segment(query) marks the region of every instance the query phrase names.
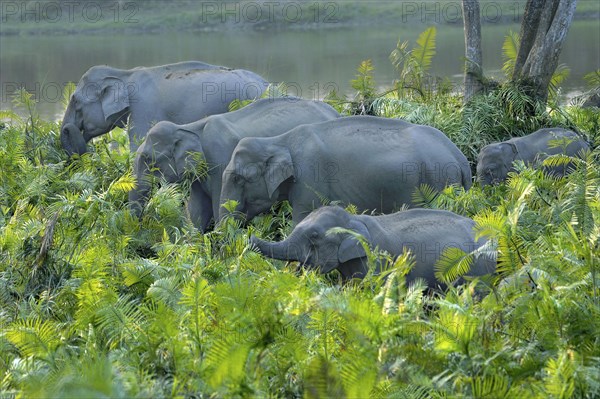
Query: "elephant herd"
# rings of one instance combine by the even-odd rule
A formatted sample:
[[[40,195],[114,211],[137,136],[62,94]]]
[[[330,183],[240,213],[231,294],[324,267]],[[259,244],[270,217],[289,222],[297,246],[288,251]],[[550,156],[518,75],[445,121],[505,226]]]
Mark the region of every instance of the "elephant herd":
[[[61,143],[69,155],[86,153],[88,141],[117,127],[128,127],[131,152],[136,152],[134,168],[137,184],[129,198],[131,212],[140,217],[152,191],[151,176],[159,176],[171,183],[191,180],[190,198],[186,201],[189,216],[196,227],[204,232],[227,216],[251,218],[267,211],[278,201],[289,200],[296,226],[288,238],[280,243],[270,243],[252,236],[251,243],[265,255],[277,259],[292,260],[325,273],[337,268],[344,278],[363,277],[367,271],[367,254],[357,235],[361,235],[369,245],[397,256],[409,249],[414,256],[415,266],[407,277],[409,281],[422,277],[432,289],[445,286],[434,277],[434,266],[448,247],[470,252],[485,244],[485,239],[476,240],[471,219],[446,211],[422,209],[396,210],[414,206],[412,195],[423,183],[439,191],[451,184],[469,189],[472,183],[471,169],[465,156],[441,131],[429,126],[412,124],[402,120],[367,116],[342,116],[327,103],[292,97],[259,99],[236,111],[227,112],[232,100],[256,100],[268,88],[268,82],[255,73],[192,61],[155,67],[122,70],[104,66],[93,66],[83,75],[70,99],[61,127]],[[528,136],[485,146],[478,157],[477,178],[481,185],[498,183],[505,180],[515,160],[536,164],[549,155],[560,153],[575,155],[589,146],[575,132],[553,128],[540,130]],[[467,275],[478,276],[495,272],[495,261],[478,257]],[[330,201],[355,206],[359,213],[374,212],[381,216],[353,215],[336,206],[320,206]],[[331,228],[343,228],[342,233],[332,234]],[[567,172],[564,166],[553,171],[561,174]]]

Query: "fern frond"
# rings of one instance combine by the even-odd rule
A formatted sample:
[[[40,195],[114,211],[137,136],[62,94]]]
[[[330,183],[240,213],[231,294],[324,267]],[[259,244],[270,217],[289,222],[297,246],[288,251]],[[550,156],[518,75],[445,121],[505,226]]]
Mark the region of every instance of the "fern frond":
[[[584,79],[589,86],[593,88],[597,88],[600,87],[600,69],[598,69],[594,71],[589,73],[584,76]]]
[[[10,342],[18,348],[24,357],[35,356],[44,358],[52,355],[61,344],[59,331],[56,325],[52,322],[48,320],[44,321],[37,319],[32,320],[23,320],[10,325],[4,335]]]
[[[344,393],[341,384],[340,378],[336,369],[332,363],[322,356],[315,356],[312,360],[306,367],[306,371],[304,377],[305,393],[305,397],[311,399],[324,398],[343,397]]]
[[[436,198],[439,194],[437,190],[433,187],[426,184],[420,184],[415,190],[412,195],[412,199],[415,205],[420,207],[431,208],[434,203]]]
[[[398,41],[395,49],[391,53],[389,57],[392,64],[399,72],[402,72],[404,66],[407,59],[410,55],[410,50],[408,50],[409,43],[406,41],[402,42]]]
[[[229,112],[231,112],[239,110],[253,102],[254,101],[250,99],[246,100],[242,100],[235,98],[237,99],[232,100],[229,105],[228,108]]]
[[[143,313],[141,312],[139,304],[129,296],[123,295],[113,304],[108,304],[97,311],[97,320],[99,332],[102,332],[107,339],[108,344],[112,347],[116,346],[120,342],[126,337],[135,337],[142,329],[145,318]]]
[[[348,356],[344,358],[340,372],[340,376],[347,398],[363,398],[372,397],[372,393],[377,379],[377,371],[373,364],[365,364],[363,357],[359,354],[352,356]]]
[[[473,263],[473,255],[465,252],[459,248],[453,247],[449,247],[444,249],[440,257],[434,266],[435,276],[438,280],[446,284],[449,284],[469,272]]]
[[[507,375],[500,374],[495,374],[493,375],[475,376],[471,383],[471,388],[473,397],[482,398],[496,398],[500,399],[509,397],[508,395],[510,387],[510,381]]]
[[[208,351],[206,358],[206,366],[208,370],[209,379],[209,383],[214,389],[222,386],[227,383],[237,386],[244,377],[246,364],[250,350],[250,345],[246,342],[236,342],[236,340],[224,336],[220,339],[216,339]]]
[[[477,240],[483,237],[495,238],[502,234],[505,230],[506,222],[507,222],[506,217],[498,213],[491,210],[487,210],[476,216],[475,215],[474,220],[476,224],[474,229],[476,233],[475,238]]]
[[[556,167],[565,166],[570,164],[574,161],[577,162],[577,159],[569,156],[565,154],[555,154],[550,156],[549,156],[543,160],[542,165],[549,167]]]
[[[135,176],[133,176],[131,172],[126,172],[122,177],[115,181],[111,182],[111,183],[107,191],[110,194],[127,193],[135,188],[136,182]]]
[[[549,93],[549,100],[556,103],[560,90],[560,86],[563,81],[569,76],[570,72],[570,68],[564,64],[560,64],[555,71],[552,76],[548,87]]]
[[[416,42],[417,46],[412,51],[412,55],[420,69],[424,72],[426,72],[430,69],[433,56],[436,54],[436,37],[437,31],[435,26],[431,26],[420,34]]]
[[[546,374],[545,381],[545,388],[547,393],[553,397],[566,399],[572,397],[575,390],[575,371],[576,369],[569,354],[565,352],[560,352],[557,359],[552,358],[548,360],[545,370]]]
[[[157,279],[148,289],[148,296],[153,299],[161,302],[173,308],[179,301],[181,294],[179,288],[180,284],[180,280],[179,276],[175,275]]]
[[[511,78],[513,74],[519,48],[520,44],[520,36],[517,32],[509,31],[508,35],[506,36],[502,46],[502,53],[505,60],[502,68],[505,74],[509,78]]]

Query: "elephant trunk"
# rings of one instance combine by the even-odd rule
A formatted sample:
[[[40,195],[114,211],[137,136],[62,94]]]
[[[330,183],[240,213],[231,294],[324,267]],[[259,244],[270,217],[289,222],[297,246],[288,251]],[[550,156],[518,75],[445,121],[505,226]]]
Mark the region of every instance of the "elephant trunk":
[[[137,155],[134,166],[136,181],[136,186],[133,190],[129,192],[129,208],[132,215],[139,218],[144,210],[149,198],[152,187],[151,183],[152,173],[149,168],[147,163],[143,158],[143,156]]]
[[[150,185],[147,183],[140,182],[139,179],[136,188],[129,192],[129,205],[130,213],[135,217],[140,218],[143,211],[147,203],[150,190]]]
[[[290,239],[275,243],[262,240],[254,236],[252,236],[250,240],[251,244],[259,249],[262,254],[266,256],[274,259],[290,261],[301,261],[301,250],[299,246],[290,241]]]
[[[87,152],[87,145],[85,140],[79,128],[71,123],[67,123],[62,125],[60,139],[63,147],[69,156],[72,156],[73,154],[77,154],[81,155]]]
[[[225,179],[221,192],[219,207],[218,221],[221,221],[228,217],[232,217],[236,219],[242,219],[242,215],[246,213],[242,203],[243,199],[243,189],[239,187],[235,187],[233,183]],[[238,202],[236,208],[234,209],[228,205],[226,208],[225,204],[230,200]],[[224,177],[227,173],[225,171]]]
[[[61,134],[60,139],[63,147],[69,156],[76,154],[80,155],[87,152],[87,146],[86,141],[80,129],[76,125],[74,107],[72,103],[69,103],[61,126]]]

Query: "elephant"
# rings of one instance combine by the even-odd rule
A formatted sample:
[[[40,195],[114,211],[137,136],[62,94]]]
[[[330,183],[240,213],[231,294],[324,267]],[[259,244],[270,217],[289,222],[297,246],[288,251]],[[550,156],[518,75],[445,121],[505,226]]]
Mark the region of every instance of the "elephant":
[[[224,207],[219,208],[219,221],[227,216],[239,217],[243,215],[249,220],[258,214],[267,211],[277,200],[288,200],[292,208],[292,219],[296,224],[323,202],[334,201],[355,205],[360,212],[369,210],[389,214],[405,205],[413,206],[412,193],[422,184],[427,184],[437,190],[441,190],[448,185],[456,184],[467,189],[471,186],[471,173],[468,161],[458,148],[440,131],[430,126],[412,124],[402,120],[368,116],[350,116],[329,121],[296,127],[283,135],[269,138],[245,138],[239,141],[223,174],[223,182],[220,204],[232,199],[238,203],[234,212]]]
[[[116,127],[124,127],[129,123],[130,150],[134,152],[153,123],[164,120],[182,124],[192,122],[209,115],[227,112],[229,103],[235,99],[245,100],[260,97],[269,84],[261,77],[253,72],[240,69],[236,70],[195,61],[189,61],[160,66],[150,67],[140,67],[129,70],[119,69],[107,66],[92,66],[81,78],[72,94],[61,125],[61,143],[68,155],[87,153],[87,143],[93,138],[109,132]]]
[[[170,184],[184,180],[186,170],[198,170],[199,157],[190,154],[202,155],[208,166],[208,175],[193,181],[191,187],[191,195],[188,201],[188,209],[191,219],[195,226],[203,231],[207,231],[212,218],[218,214],[219,199],[221,191],[222,173],[240,139],[252,136],[268,137],[281,134],[302,124],[332,120],[341,115],[325,102],[306,100],[294,97],[260,99],[236,111],[223,114],[209,116],[193,123],[180,125],[164,121],[158,123],[151,128],[145,140],[137,150],[134,165],[134,170],[137,181],[137,188],[130,192],[130,206],[134,214],[139,215],[144,207],[151,189],[148,177],[152,174],[161,174]]]
[[[506,180],[508,173],[514,171],[513,162],[519,160],[533,166],[537,166],[550,155],[563,154],[575,156],[590,148],[587,142],[579,135],[572,131],[560,128],[544,128],[522,137],[513,138],[507,141],[490,144],[482,148],[478,156],[476,170],[477,180],[482,187],[497,184]],[[570,165],[563,165],[557,167],[547,168],[550,172],[558,176],[564,176],[567,172]]]
[[[391,214],[375,216],[367,215],[353,215],[338,206],[324,206],[314,211],[295,227],[289,237],[283,241],[275,243],[262,240],[253,235],[250,240],[252,247],[257,249],[264,255],[271,258],[290,261],[298,261],[303,266],[320,271],[323,275],[337,268],[344,280],[364,277],[368,271],[366,251],[355,236],[347,232],[339,233],[329,232],[333,228],[340,228],[360,234],[371,249],[377,248],[388,253],[394,258],[403,254],[408,248],[414,257],[415,265],[407,276],[407,283],[419,278],[425,279],[429,288],[442,290],[446,285],[437,280],[434,274],[434,267],[446,248],[458,248],[467,253],[475,250],[485,243],[486,239],[475,240],[473,229],[475,224],[473,220],[445,210],[427,209],[410,209]],[[496,264],[495,260],[482,256],[476,256],[467,276],[479,276],[495,272]]]

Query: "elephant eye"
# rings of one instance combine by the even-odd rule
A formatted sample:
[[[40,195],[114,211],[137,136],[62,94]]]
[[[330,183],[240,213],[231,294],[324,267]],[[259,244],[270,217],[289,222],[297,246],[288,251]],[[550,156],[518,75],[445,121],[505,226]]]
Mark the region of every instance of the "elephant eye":
[[[314,231],[310,233],[310,238],[313,239],[317,239],[319,237],[319,233],[316,231]]]
[[[233,180],[234,184],[239,185],[243,184],[243,178],[239,175],[235,174],[234,176],[233,174]]]

